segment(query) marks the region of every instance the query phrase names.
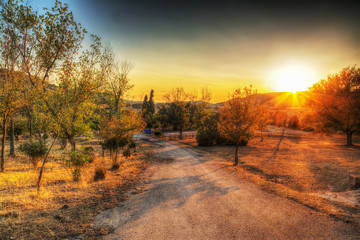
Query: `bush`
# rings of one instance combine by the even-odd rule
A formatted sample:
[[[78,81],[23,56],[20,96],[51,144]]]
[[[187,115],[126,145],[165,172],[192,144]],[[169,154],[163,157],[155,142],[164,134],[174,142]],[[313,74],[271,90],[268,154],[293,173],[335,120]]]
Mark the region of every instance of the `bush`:
[[[94,181],[104,180],[106,176],[106,169],[102,166],[97,166],[95,170]]]
[[[218,130],[217,124],[218,120],[216,115],[212,116],[211,116],[207,119],[204,122],[203,128],[200,128],[197,132],[196,139],[199,146],[205,146],[224,145],[234,145],[234,143],[229,141],[221,136]],[[248,138],[250,137],[245,137],[247,138],[242,139],[239,146],[246,146],[248,143]]]
[[[84,154],[74,151],[68,154],[70,158],[66,161],[68,165],[74,167],[73,175],[73,179],[75,182],[79,181],[81,174],[81,170],[83,166],[90,162],[90,157]]]
[[[128,146],[132,149],[135,149],[137,147],[137,143],[132,139],[130,141],[130,146]]]
[[[19,146],[19,150],[29,157],[30,160],[33,165],[34,170],[38,169],[37,168],[38,163],[42,157],[44,157],[48,150],[48,148],[45,144],[43,140],[40,139],[39,141],[35,142],[31,141],[26,143],[24,143]]]
[[[127,158],[130,157],[131,157],[131,151],[130,147],[128,147],[124,150],[123,155],[123,156]]]
[[[116,140],[116,138],[110,138],[105,140],[101,143],[103,150],[106,150],[115,151],[117,147]],[[118,147],[120,148],[128,145],[132,143],[128,137],[124,137],[118,141]]]
[[[162,133],[161,135],[161,131],[155,131],[154,134],[155,136],[160,137],[161,137]]]
[[[220,134],[219,134],[217,125],[218,121],[217,122],[216,116],[211,116],[204,121],[203,127],[198,130],[197,132],[196,139],[199,146],[212,146],[216,144],[217,144],[218,140],[220,140]]]
[[[215,145],[216,139],[215,137],[214,139],[214,134],[216,138],[216,136],[215,134],[207,131],[202,130],[198,130],[196,137],[196,140],[199,146],[211,146]]]
[[[292,115],[294,116],[291,116],[288,123],[288,127],[291,128],[295,129],[299,129],[299,120],[297,116],[296,115]]]
[[[83,154],[88,156],[90,160],[89,163],[92,163],[94,161],[95,157],[95,155],[94,148],[90,146],[86,146],[88,147],[83,147],[81,150],[81,151]]]
[[[119,169],[120,165],[118,162],[113,162],[112,165],[112,169],[115,170]]]

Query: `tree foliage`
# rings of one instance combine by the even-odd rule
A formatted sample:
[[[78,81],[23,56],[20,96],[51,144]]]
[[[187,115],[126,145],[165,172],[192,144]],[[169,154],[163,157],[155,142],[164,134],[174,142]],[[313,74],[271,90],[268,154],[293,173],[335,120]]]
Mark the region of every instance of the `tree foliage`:
[[[142,115],[143,119],[145,119],[147,128],[151,128],[155,126],[155,110],[154,95],[154,91],[153,88],[150,92],[150,97],[148,101],[148,95],[145,95],[144,100],[142,104],[141,111],[142,109]]]
[[[228,101],[224,103],[224,107],[219,109],[220,115],[220,120],[218,126],[220,134],[229,141],[233,142],[236,147],[235,152],[235,161],[234,165],[238,165],[238,147],[242,141],[247,141],[253,136],[256,125],[257,127],[258,111],[258,106],[255,100],[255,95],[256,91],[253,90],[251,86],[249,88],[245,87],[242,89],[236,89]]]
[[[123,110],[118,116],[107,119],[102,122],[100,128],[100,135],[102,139],[103,139],[105,143],[110,141],[114,144],[115,157],[112,162],[116,163],[117,161],[119,148],[123,147],[130,144],[130,140],[134,134],[141,131],[145,127],[145,123],[142,119],[139,114],[133,111]]]
[[[347,137],[347,145],[352,146],[352,134],[360,130],[360,68],[352,67],[349,66],[343,69],[338,73],[328,75],[327,79],[323,79],[313,85],[310,89],[309,103],[316,115],[317,123],[316,128],[321,131],[328,132],[342,131]]]
[[[32,141],[24,143],[19,146],[19,150],[28,156],[30,160],[33,165],[34,170],[36,170],[38,165],[38,163],[42,157],[44,157],[48,150],[48,148],[45,143],[41,138],[39,141]]]
[[[175,88],[177,89],[172,89],[170,92],[165,95],[164,94],[164,99],[169,103],[166,108],[167,120],[168,124],[173,127],[174,130],[179,130],[180,134],[180,139],[182,139],[182,134],[184,129],[190,125],[189,118],[189,113],[186,101],[188,100],[189,94],[186,93],[183,88]]]

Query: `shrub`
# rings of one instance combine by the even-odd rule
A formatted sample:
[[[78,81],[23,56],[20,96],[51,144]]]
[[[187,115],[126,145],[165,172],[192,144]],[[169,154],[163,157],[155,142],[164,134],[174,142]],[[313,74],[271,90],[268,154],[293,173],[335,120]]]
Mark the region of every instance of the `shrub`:
[[[37,168],[38,163],[42,157],[44,157],[48,150],[48,149],[43,140],[41,138],[40,140],[35,142],[31,141],[26,143],[24,143],[19,146],[19,150],[29,157],[30,160],[33,165],[34,170],[38,169]]]
[[[216,115],[208,117],[204,122],[203,128],[200,128],[197,132],[196,139],[199,146],[205,146],[224,145],[233,145],[235,144],[222,137],[221,136],[220,134],[217,126],[218,120]],[[248,143],[248,138],[250,137],[246,137],[246,139],[242,139],[239,146],[246,146]]]
[[[81,151],[83,154],[88,156],[90,160],[89,161],[91,164],[94,161],[95,157],[95,155],[94,148],[90,146],[86,146],[88,147],[83,147],[81,150]]]
[[[66,161],[68,165],[74,167],[73,176],[73,180],[76,181],[74,182],[79,181],[81,174],[81,170],[86,164],[90,162],[90,157],[86,155],[79,152],[73,151],[68,154],[70,158]]]
[[[95,170],[94,181],[104,180],[106,176],[106,169],[102,166],[97,166]]]
[[[162,131],[155,131],[154,134],[155,136],[160,137],[162,135],[161,132]]]
[[[212,146],[216,144],[217,144],[217,140],[220,138],[220,134],[219,134],[217,125],[218,121],[217,122],[216,116],[211,116],[204,121],[203,127],[198,130],[197,132],[196,139],[198,143],[199,146]]]
[[[295,129],[299,129],[299,120],[297,116],[296,115],[292,115],[294,116],[291,116],[288,123],[288,127],[291,128]]]
[[[127,158],[130,157],[131,157],[131,151],[130,147],[128,147],[124,150],[123,155],[123,156]]]
[[[135,149],[137,147],[137,143],[132,139],[131,138],[129,147]]]
[[[101,143],[103,150],[106,150],[115,151],[117,147],[116,138],[110,138],[105,140]],[[118,141],[118,147],[120,148],[128,145],[132,143],[128,137],[124,137]]]
[[[115,170],[119,169],[120,165],[118,162],[113,162],[112,165],[112,169]]]

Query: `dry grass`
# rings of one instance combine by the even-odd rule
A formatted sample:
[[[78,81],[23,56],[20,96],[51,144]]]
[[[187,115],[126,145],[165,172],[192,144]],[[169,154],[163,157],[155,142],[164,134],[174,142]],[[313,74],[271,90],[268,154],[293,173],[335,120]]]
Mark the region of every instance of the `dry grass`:
[[[7,158],[6,167],[6,172],[0,174],[0,239],[7,239],[11,238],[18,239],[61,239],[84,234],[90,239],[96,239],[98,235],[107,233],[110,229],[91,229],[91,224],[96,215],[101,211],[116,206],[121,201],[125,199],[124,193],[136,187],[141,178],[141,174],[153,159],[149,147],[141,146],[129,159],[121,158],[120,168],[116,171],[111,170],[112,163],[109,157],[101,157],[99,145],[94,145],[95,141],[82,141],[79,145],[94,147],[97,155],[94,162],[85,167],[82,171],[81,181],[76,183],[72,181],[72,170],[65,166],[60,157],[65,153],[57,145],[50,157],[42,182],[43,186],[39,193],[36,189],[36,181],[38,176],[25,156],[18,155],[14,158]],[[103,165],[107,171],[105,180],[94,182],[94,171],[98,165]]]
[[[240,176],[262,186],[263,188],[302,203],[308,206],[344,219],[360,223],[360,190],[354,191],[350,191],[351,183],[351,176],[360,176],[360,147],[356,146],[348,148],[342,145],[345,143],[344,136],[323,136],[288,130],[286,134],[282,138],[280,129],[272,128],[271,133],[262,141],[257,138],[250,141],[248,145],[239,149],[239,160],[241,164],[235,168],[230,168],[230,170],[235,172]],[[197,146],[195,139],[191,140],[185,140],[181,142],[193,147],[204,154],[207,154],[218,159],[219,163],[226,165],[232,164],[234,159],[234,147],[230,146],[202,147]],[[355,142],[359,142],[359,139],[355,138]]]

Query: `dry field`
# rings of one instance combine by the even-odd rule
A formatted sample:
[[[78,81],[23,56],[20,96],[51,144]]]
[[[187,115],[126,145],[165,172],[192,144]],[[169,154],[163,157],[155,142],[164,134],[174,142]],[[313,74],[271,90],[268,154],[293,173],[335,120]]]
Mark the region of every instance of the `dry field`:
[[[354,190],[354,177],[360,177],[360,156],[359,137],[354,137],[354,146],[349,148],[344,146],[345,136],[338,135],[332,136],[319,135],[287,129],[282,137],[282,129],[271,126],[266,138],[262,142],[258,137],[250,140],[248,146],[239,148],[239,167],[226,168],[244,178],[252,181],[260,185],[265,189],[302,203],[308,206],[348,221],[360,223],[360,189]],[[181,141],[183,144],[190,145],[203,154],[217,158],[220,164],[228,166],[233,163],[234,155],[234,146],[198,147],[194,138]]]
[[[110,229],[91,229],[91,224],[96,215],[102,210],[114,207],[127,198],[124,194],[133,188],[134,192],[142,190],[137,184],[141,181],[140,173],[143,172],[152,159],[151,149],[141,144],[131,158],[126,159],[121,157],[119,170],[112,170],[110,157],[101,157],[101,148],[96,141],[81,140],[77,147],[88,146],[94,147],[97,156],[94,161],[83,169],[81,180],[77,183],[72,181],[71,169],[65,166],[61,157],[64,153],[57,144],[53,149],[43,177],[43,187],[39,193],[36,189],[36,181],[39,173],[33,170],[32,166],[26,157],[17,152],[17,157],[13,158],[8,157],[6,163],[6,173],[0,173],[0,239],[63,239],[84,234],[90,239],[96,239],[99,235],[107,233]],[[106,180],[95,182],[93,178],[95,169],[100,164],[106,169]]]

